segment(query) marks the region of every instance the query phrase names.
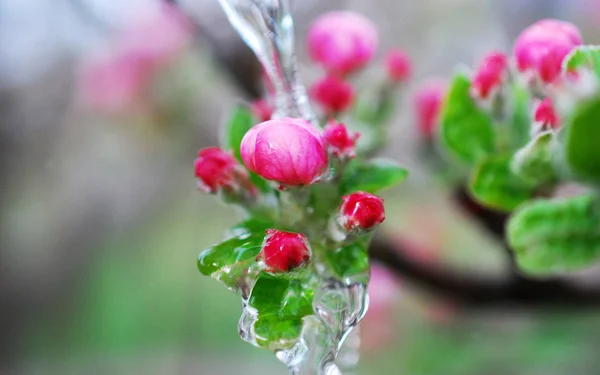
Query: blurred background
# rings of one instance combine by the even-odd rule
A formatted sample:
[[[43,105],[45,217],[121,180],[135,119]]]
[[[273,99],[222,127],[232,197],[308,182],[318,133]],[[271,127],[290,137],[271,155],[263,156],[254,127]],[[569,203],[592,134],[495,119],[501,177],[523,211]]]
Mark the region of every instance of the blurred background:
[[[236,217],[236,211],[197,191],[191,164],[198,149],[218,143],[225,117],[236,104],[256,99],[261,93],[259,66],[226,21],[215,0],[180,0],[176,8],[154,0],[0,0],[0,374],[284,374],[286,370],[271,353],[246,344],[236,335],[241,301],[212,279],[200,275],[195,266],[198,252],[216,241]],[[353,9],[376,21],[381,35],[380,58],[391,46],[405,49],[414,60],[415,75],[398,98],[399,107],[386,153],[411,169],[409,182],[385,194],[388,216],[382,231],[405,243],[425,262],[491,275],[507,273],[507,260],[501,244],[454,207],[448,198],[450,193],[434,179],[418,158],[417,139],[410,97],[418,83],[431,76],[447,76],[461,63],[473,64],[490,48],[510,51],[512,41],[522,29],[540,18],[553,17],[577,23],[589,44],[600,44],[600,0],[292,0],[302,78],[309,84],[321,74],[307,59],[303,39],[313,17],[330,9]],[[449,300],[424,293],[418,285],[375,264],[371,292],[372,307],[362,326],[362,357],[357,374],[472,375],[592,375],[600,373],[600,314],[594,309],[497,308],[465,309]],[[382,63],[376,60],[357,84],[382,75]],[[579,283],[599,283],[596,269],[575,277]]]

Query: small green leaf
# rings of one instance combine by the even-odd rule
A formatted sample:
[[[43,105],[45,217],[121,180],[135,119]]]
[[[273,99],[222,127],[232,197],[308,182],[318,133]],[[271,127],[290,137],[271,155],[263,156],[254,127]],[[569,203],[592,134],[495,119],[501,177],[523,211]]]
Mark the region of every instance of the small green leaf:
[[[600,78],[600,46],[581,46],[574,49],[563,61],[563,72],[569,72],[576,71],[582,68],[587,68],[594,72]]]
[[[343,279],[351,278],[358,282],[368,283],[369,273],[368,249],[366,244],[362,242],[355,242],[335,250],[327,249],[325,253],[328,260],[333,270],[338,278]]]
[[[404,181],[408,176],[407,170],[401,167],[392,160],[378,158],[365,162],[354,160],[349,163],[342,176],[341,186],[342,194],[345,194],[357,191],[363,191],[375,194],[383,190],[394,186]]]
[[[511,169],[513,173],[531,185],[540,186],[554,184],[558,179],[557,173],[554,168],[553,161],[556,147],[556,142],[554,132],[550,131],[539,135],[514,155],[511,164]]]
[[[283,349],[291,347],[301,334],[303,317],[313,314],[312,303],[314,292],[310,283],[305,280],[296,280],[276,277],[267,273],[262,272],[253,288],[247,304],[257,311],[257,320],[254,325],[258,345],[272,350]]]
[[[475,169],[470,182],[470,190],[475,199],[481,203],[491,208],[506,211],[511,211],[519,205],[532,197],[534,192],[533,187],[512,173],[510,167],[511,157],[508,155],[501,155],[488,158],[480,162]]]
[[[575,113],[565,126],[564,131],[564,156],[567,164],[572,174],[583,181],[592,182],[600,185],[600,100],[599,98],[580,104]]]
[[[525,272],[536,275],[547,275],[553,273],[578,270],[589,266],[594,262],[600,259],[600,214],[598,198],[591,196],[581,196],[579,197],[556,200],[538,200],[522,206],[511,218],[507,227],[507,238],[510,246],[515,253],[518,265]]]
[[[248,274],[250,267],[256,263],[255,259],[260,251],[265,234],[265,230],[271,227],[268,223],[255,220],[250,220],[233,227],[229,233],[228,239],[201,252],[198,258],[197,264],[198,268],[202,274],[212,277],[220,281],[231,290],[236,291],[239,281]]]
[[[240,151],[240,147],[242,139],[249,129],[253,127],[254,123],[254,120],[252,115],[248,108],[244,106],[238,106],[233,112],[227,123],[226,130],[226,148],[233,150],[234,154],[241,163],[242,161]]]
[[[512,112],[508,126],[509,130],[509,143],[511,150],[519,149],[525,145],[530,139],[530,133],[532,122],[531,109],[530,111],[531,96],[528,90],[520,84],[516,83],[511,86],[512,96]]]
[[[470,93],[471,82],[467,76],[459,73],[455,75],[444,103],[441,118],[440,135],[442,144],[448,152],[459,160],[470,165],[477,162],[495,151],[495,134],[492,119],[486,112],[479,108]]]

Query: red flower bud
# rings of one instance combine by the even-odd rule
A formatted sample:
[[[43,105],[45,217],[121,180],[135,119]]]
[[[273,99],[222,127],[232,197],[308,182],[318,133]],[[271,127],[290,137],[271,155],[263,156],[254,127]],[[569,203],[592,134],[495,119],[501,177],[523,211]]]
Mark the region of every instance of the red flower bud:
[[[542,128],[557,128],[559,124],[559,120],[555,110],[551,98],[546,98],[541,101],[537,103],[534,112],[534,121],[539,124],[540,124]]]
[[[385,64],[388,76],[392,81],[397,82],[402,82],[409,78],[412,73],[412,63],[408,55],[403,51],[399,49],[391,49],[388,53],[385,59]]]
[[[360,135],[359,133],[350,133],[343,123],[338,123],[334,121],[330,121],[324,129],[323,137],[329,151],[334,156],[352,158],[355,156],[355,144]]]
[[[433,136],[438,123],[442,105],[447,85],[445,81],[437,79],[433,79],[425,82],[420,86],[414,97],[414,105],[416,110],[418,129],[422,135],[428,138]]]
[[[354,88],[348,83],[335,76],[326,76],[315,82],[310,89],[310,95],[321,107],[327,115],[334,115],[348,109],[353,102],[355,93]]]
[[[383,198],[364,192],[357,192],[346,196],[342,197],[343,202],[339,209],[338,216],[338,222],[343,228],[349,232],[362,232],[371,230],[381,223],[385,220],[385,214]]]
[[[267,271],[276,273],[287,272],[304,265],[310,261],[311,254],[311,250],[306,236],[300,233],[287,232],[274,229],[268,229],[260,252],[256,260],[262,259],[265,263],[267,267]]]
[[[501,52],[492,52],[485,56],[477,71],[475,72],[472,83],[472,92],[475,97],[479,99],[487,99],[491,93],[501,86],[508,72],[508,60],[505,54]]]
[[[229,153],[217,147],[209,147],[199,151],[198,156],[194,162],[195,168],[195,175],[199,180],[199,186],[201,190],[210,193],[215,193],[220,188],[233,185],[235,178],[235,170],[238,165],[237,160]]]

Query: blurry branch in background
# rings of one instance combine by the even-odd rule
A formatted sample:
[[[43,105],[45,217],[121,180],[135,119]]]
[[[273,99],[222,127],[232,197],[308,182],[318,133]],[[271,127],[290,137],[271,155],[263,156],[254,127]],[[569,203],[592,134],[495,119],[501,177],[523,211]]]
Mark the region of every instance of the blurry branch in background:
[[[512,253],[505,242],[503,247],[511,261],[509,275],[504,278],[492,278],[481,274],[460,272],[437,265],[429,265],[412,259],[404,254],[410,253],[399,248],[397,243],[393,243],[382,236],[376,236],[370,247],[371,258],[377,261],[402,278],[416,286],[434,294],[435,296],[455,302],[470,308],[523,308],[527,309],[546,308],[564,309],[586,307],[600,307],[600,285],[595,288],[579,286],[562,279],[540,279],[530,278],[519,273],[514,266]],[[461,208],[498,240],[504,242],[504,226],[508,215],[487,209],[472,200],[462,187],[456,193],[454,198]]]

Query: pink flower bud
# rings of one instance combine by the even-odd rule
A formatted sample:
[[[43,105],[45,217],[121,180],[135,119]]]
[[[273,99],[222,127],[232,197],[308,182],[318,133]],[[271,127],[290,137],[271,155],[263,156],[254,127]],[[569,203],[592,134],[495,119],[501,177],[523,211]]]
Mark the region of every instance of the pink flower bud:
[[[334,121],[330,121],[324,129],[323,137],[329,151],[333,155],[342,158],[344,157],[349,158],[353,158],[355,155],[355,144],[360,135],[358,132],[350,133],[347,128],[343,123],[338,123]]]
[[[385,220],[385,214],[383,198],[364,192],[357,192],[346,196],[342,197],[342,204],[339,209],[338,216],[338,222],[343,228],[349,232],[362,232],[371,230],[381,223]]]
[[[316,62],[319,63],[330,73],[343,76],[365,66],[372,58],[377,48],[378,42],[378,37],[375,25],[370,20],[359,14],[347,11],[334,11],[319,16],[310,27],[307,38],[309,56]]]
[[[257,258],[263,260],[267,267],[267,271],[277,273],[288,272],[304,265],[310,261],[311,251],[309,243],[305,235],[298,233],[287,232],[274,229],[268,229],[260,252]]]
[[[542,126],[542,128],[557,128],[559,124],[559,120],[555,110],[551,98],[546,98],[537,103],[534,110],[534,121]]]
[[[310,95],[320,106],[327,115],[333,116],[348,109],[353,102],[355,93],[352,85],[334,76],[326,76],[315,82],[310,89]]]
[[[412,72],[412,64],[411,60],[407,54],[403,51],[399,49],[391,49],[388,53],[385,59],[385,64],[388,76],[393,82],[403,82],[411,76]]]
[[[550,83],[557,79],[561,73],[562,62],[572,49],[582,44],[582,38],[580,33],[576,26],[567,22],[549,19],[535,23],[523,31],[516,40],[514,47],[514,53],[519,71],[531,74],[539,79],[544,83]]]
[[[491,52],[484,57],[478,69],[475,73],[473,77],[471,90],[475,98],[483,100],[488,98],[492,93],[497,91],[502,84],[506,77],[508,72],[508,60],[505,54],[501,52]]]
[[[438,79],[425,81],[418,89],[414,97],[414,105],[416,109],[417,125],[421,134],[427,138],[432,137],[439,121],[439,118],[446,90],[447,85],[445,81]]]
[[[276,181],[284,185],[292,186],[312,184],[328,169],[328,159],[324,142],[319,132],[307,120],[290,118],[282,118],[261,123],[250,129],[243,138],[241,144],[241,155],[246,167],[268,180]]]
[[[272,116],[274,111],[274,107],[265,99],[259,99],[251,102],[251,109],[255,117],[257,118],[262,122],[270,120]]]
[[[233,186],[235,182],[236,173],[236,168],[240,166],[236,159],[229,153],[217,147],[209,147],[199,151],[198,156],[194,162],[195,168],[195,175],[199,182],[199,188],[208,193],[216,193],[219,189]]]

